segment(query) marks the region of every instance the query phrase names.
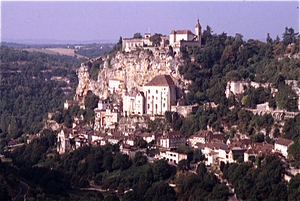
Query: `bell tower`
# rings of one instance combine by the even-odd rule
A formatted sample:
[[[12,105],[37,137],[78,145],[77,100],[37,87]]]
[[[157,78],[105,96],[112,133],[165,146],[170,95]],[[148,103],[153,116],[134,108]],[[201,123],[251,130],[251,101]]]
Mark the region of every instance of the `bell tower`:
[[[199,18],[198,17],[197,23],[195,27],[195,34],[197,37],[197,41],[199,41],[199,45],[201,48],[201,26],[199,22]]]

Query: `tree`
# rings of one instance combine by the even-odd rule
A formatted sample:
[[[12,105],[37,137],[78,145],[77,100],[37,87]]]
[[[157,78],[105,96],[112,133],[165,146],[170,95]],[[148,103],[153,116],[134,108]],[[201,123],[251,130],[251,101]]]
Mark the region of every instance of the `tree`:
[[[197,173],[201,179],[202,181],[204,178],[204,177],[207,173],[207,169],[204,163],[202,162],[198,165],[197,169]]]
[[[291,163],[292,166],[295,167],[299,168],[300,166],[300,148],[299,150],[300,144],[300,138],[296,139],[298,140],[295,140],[294,144],[291,145],[288,150],[288,159]]]
[[[294,176],[296,177],[293,177],[290,181],[288,185],[288,199],[291,200],[300,200],[300,175],[299,173]]]
[[[147,191],[145,195],[144,196],[146,201],[158,200],[165,201],[169,201],[176,200],[175,193],[174,189],[167,184],[166,182],[162,181],[160,182],[154,183]]]
[[[290,86],[286,85],[281,85],[278,90],[278,92],[276,96],[276,100],[277,104],[280,109],[285,109],[289,111],[296,111],[298,110],[297,105],[297,100],[298,98],[296,94],[291,88]]]
[[[267,33],[267,39],[266,40],[267,44],[270,44],[271,45],[273,41],[272,38],[271,38],[269,33]]]
[[[293,28],[292,27],[290,28],[286,27],[285,30],[285,32],[283,34],[283,42],[285,46],[286,44],[286,46],[290,44],[291,43],[295,43],[298,33],[295,33]]]
[[[155,33],[154,35],[150,37],[150,41],[152,42],[154,46],[159,47],[161,42],[161,38],[162,34]]]
[[[92,110],[98,106],[99,98],[99,97],[94,94],[93,93],[89,91],[85,98],[85,107]]]
[[[189,170],[189,161],[185,159],[184,160],[180,160],[177,166],[177,169],[180,171],[184,171],[182,172],[187,171]]]
[[[172,173],[171,167],[170,166],[167,162],[166,160],[160,160],[153,163],[153,171],[154,181],[157,181],[164,180],[170,177]]]
[[[135,33],[133,37],[134,38],[142,38],[142,37],[141,33]]]
[[[147,141],[146,141],[142,138],[138,138],[135,143],[137,147],[142,148],[146,148],[147,146]]]
[[[141,166],[147,163],[147,157],[143,155],[143,153],[139,151],[137,152],[136,153],[134,159],[134,164],[137,166]]]

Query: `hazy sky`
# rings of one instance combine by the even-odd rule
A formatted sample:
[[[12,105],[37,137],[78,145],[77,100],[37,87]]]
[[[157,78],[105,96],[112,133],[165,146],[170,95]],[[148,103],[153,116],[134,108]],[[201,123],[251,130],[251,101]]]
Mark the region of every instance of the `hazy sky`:
[[[68,42],[75,41],[100,41],[102,40],[116,42],[120,36],[125,37],[132,37],[134,33],[139,32],[143,34],[149,31],[153,34],[158,32],[168,36],[172,30],[185,29],[190,29],[193,33],[198,17],[202,26],[202,32],[208,24],[216,34],[224,32],[233,37],[236,33],[241,33],[246,41],[250,38],[264,40],[269,32],[273,40],[278,34],[281,39],[286,27],[293,27],[295,32],[299,32],[299,1],[229,1],[190,1],[186,2],[180,1],[108,1],[79,1],[75,2],[67,1],[35,1],[31,2],[17,1],[1,1],[1,37],[2,41],[16,42],[25,43],[31,41],[47,42],[52,41],[64,41]]]

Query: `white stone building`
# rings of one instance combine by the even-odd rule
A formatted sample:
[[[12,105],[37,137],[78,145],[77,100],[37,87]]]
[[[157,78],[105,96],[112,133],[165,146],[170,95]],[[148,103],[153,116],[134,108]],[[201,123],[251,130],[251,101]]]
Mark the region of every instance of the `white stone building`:
[[[144,111],[145,107],[144,108],[145,103],[144,92],[139,91],[135,88],[129,92],[128,93],[126,89],[123,90],[123,115],[125,116],[138,114],[136,115],[142,115],[146,112]]]
[[[67,128],[63,129],[62,128],[61,132],[58,133],[57,140],[57,152],[60,154],[66,153],[70,151],[71,149],[71,145],[70,140],[69,138],[72,132],[72,129],[65,129]]]
[[[146,114],[153,115],[163,115],[167,111],[171,111],[171,107],[172,105],[176,105],[176,87],[173,80],[170,75],[159,75],[155,77],[151,80],[151,81],[144,85],[143,88],[145,97],[146,109]]]
[[[183,160],[187,160],[187,154],[183,154],[172,151],[160,151],[160,154],[155,156],[155,158],[167,160],[169,162],[173,162],[178,164],[179,162],[179,161]]]
[[[195,34],[193,33],[189,30],[173,30],[171,31],[169,39],[170,39],[170,45],[174,48],[178,48],[187,46],[189,47],[196,46],[201,47],[201,26],[198,19],[197,23],[195,27]]]
[[[282,154],[283,156],[287,158],[288,154],[288,149],[294,142],[291,140],[283,138],[278,138],[278,139],[275,143],[274,148],[274,152],[278,152]]]
[[[146,33],[144,37],[145,38],[123,38],[122,41],[122,50],[125,50],[123,51],[128,52],[136,50],[137,47],[141,47],[150,46],[152,45],[152,42],[150,40],[151,35],[150,33]]]
[[[172,131],[165,134],[160,138],[160,146],[164,147],[165,148],[178,148],[180,146],[185,146],[186,144],[186,140],[185,136],[183,136],[180,132],[176,131]]]

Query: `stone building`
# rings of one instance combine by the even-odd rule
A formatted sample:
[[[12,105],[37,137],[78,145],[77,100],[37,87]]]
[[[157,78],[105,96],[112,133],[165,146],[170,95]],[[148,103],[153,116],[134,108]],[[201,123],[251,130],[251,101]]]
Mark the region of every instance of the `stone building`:
[[[144,96],[144,92],[142,92],[135,88],[132,89],[132,90],[128,92],[127,89],[124,89],[123,92],[122,97],[123,95],[123,116],[132,115],[138,114],[136,115],[143,115],[145,112],[144,108],[145,109],[144,105],[145,103]]]
[[[170,75],[159,75],[155,77],[151,80],[151,81],[144,85],[143,90],[144,90],[146,107],[146,114],[153,115],[163,115],[167,111],[171,111],[171,107],[172,105],[176,105],[176,87],[173,80]]]
[[[122,41],[122,50],[125,50],[123,51],[128,52],[136,50],[137,47],[143,47],[152,45],[152,42],[150,40],[151,35],[150,33],[146,33],[144,37],[145,38],[123,38]]]
[[[195,34],[193,33],[189,30],[176,30],[178,31],[173,30],[171,31],[170,36],[170,45],[174,48],[178,48],[187,46],[189,47],[196,46],[201,47],[201,26],[198,19],[197,23],[195,27]]]
[[[185,146],[186,144],[186,140],[185,136],[183,136],[180,132],[176,131],[172,131],[165,134],[160,138],[160,146],[164,147],[165,148],[177,148],[181,146]]]

